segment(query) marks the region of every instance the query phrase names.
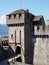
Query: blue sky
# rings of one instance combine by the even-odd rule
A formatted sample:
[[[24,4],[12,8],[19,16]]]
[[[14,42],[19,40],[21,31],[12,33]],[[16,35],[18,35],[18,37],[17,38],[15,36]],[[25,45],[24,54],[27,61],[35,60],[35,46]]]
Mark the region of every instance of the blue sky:
[[[6,18],[5,15],[9,14],[11,12],[15,11],[15,10],[23,8],[22,9],[25,9],[26,10],[26,9],[29,9],[30,12],[35,15],[43,15],[44,16],[45,20],[48,20],[49,19],[49,0],[0,0],[0,23],[5,23],[6,22],[6,19],[5,19]],[[1,21],[3,21],[1,22]],[[4,22],[3,22],[4,21]]]

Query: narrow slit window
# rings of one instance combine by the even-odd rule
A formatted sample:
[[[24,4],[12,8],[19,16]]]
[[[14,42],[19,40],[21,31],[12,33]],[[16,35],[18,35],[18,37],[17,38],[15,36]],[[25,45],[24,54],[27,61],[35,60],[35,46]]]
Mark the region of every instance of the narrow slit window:
[[[11,38],[13,38],[13,34],[12,33]]]
[[[14,20],[16,17],[16,15],[14,15]]]
[[[39,30],[39,26],[37,26],[37,30]]]
[[[19,19],[21,16],[21,14],[19,14]]]
[[[9,19],[11,19],[11,15],[9,15]]]
[[[21,43],[21,30],[20,32],[20,45]]]

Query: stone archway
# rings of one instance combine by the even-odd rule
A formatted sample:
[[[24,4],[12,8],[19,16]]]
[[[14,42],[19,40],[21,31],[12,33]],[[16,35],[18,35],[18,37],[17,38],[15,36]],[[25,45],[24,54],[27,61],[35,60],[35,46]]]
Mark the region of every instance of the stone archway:
[[[21,48],[22,47],[18,46],[16,48],[16,55],[21,54]]]
[[[22,54],[21,53],[21,48],[19,44],[16,48],[16,55]],[[17,61],[22,62],[21,57],[19,57],[18,56]]]

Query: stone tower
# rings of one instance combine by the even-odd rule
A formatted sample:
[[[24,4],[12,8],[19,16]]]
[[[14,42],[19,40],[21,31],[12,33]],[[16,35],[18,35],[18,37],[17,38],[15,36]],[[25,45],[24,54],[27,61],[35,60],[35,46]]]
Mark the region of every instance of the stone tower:
[[[33,13],[32,15],[27,9],[26,11],[22,9],[15,11],[14,12],[7,15],[6,14],[6,19],[8,27],[8,31],[9,41],[9,45],[12,49],[14,53],[14,54],[18,55],[19,53],[21,56],[21,58],[22,62],[30,64],[34,63],[33,62],[33,49],[34,45],[32,43],[31,34],[30,30],[31,31],[32,20],[34,17]]]
[[[19,62],[20,58],[23,63],[32,64],[33,63],[35,65],[49,65],[49,25],[47,24],[46,26],[43,16],[39,15],[41,16],[36,16],[30,13],[29,10],[26,10],[26,11],[22,9],[15,11],[14,12],[7,15],[6,16],[7,23],[8,27],[8,34],[10,50],[9,49],[10,53],[10,54],[18,56],[16,55],[20,55],[21,56],[17,59]]]

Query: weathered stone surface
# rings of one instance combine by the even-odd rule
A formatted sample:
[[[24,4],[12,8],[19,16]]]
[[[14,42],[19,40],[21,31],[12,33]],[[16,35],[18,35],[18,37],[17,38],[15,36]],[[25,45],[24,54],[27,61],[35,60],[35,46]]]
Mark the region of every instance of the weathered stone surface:
[[[16,42],[16,45],[19,44],[21,45],[21,58],[23,63],[33,64],[32,63],[35,65],[49,65],[49,26],[46,26],[45,23],[43,16],[35,16],[30,13],[23,10],[24,11],[23,15],[21,12],[22,10],[20,12],[19,10],[19,14],[18,12],[17,10],[17,12],[18,14],[17,14],[15,13],[16,14],[13,13],[9,15],[6,16],[8,26],[9,34],[9,44],[15,53],[15,46],[16,48],[15,44]],[[21,17],[19,17],[20,13],[21,13]],[[14,15],[17,15],[16,16],[14,19]],[[20,32],[21,30],[21,34],[20,36]],[[10,20],[9,18],[10,16]],[[21,40],[20,38],[21,36]],[[12,45],[13,43],[13,47]]]

